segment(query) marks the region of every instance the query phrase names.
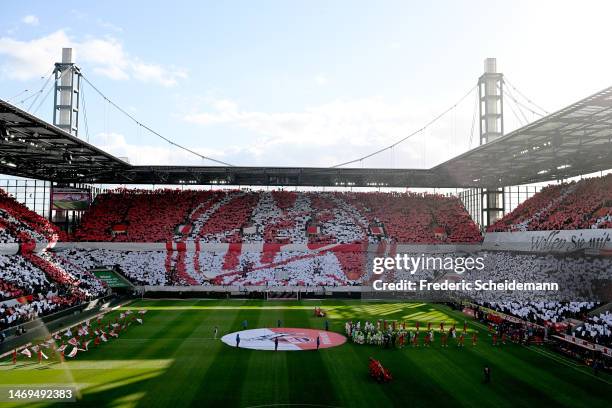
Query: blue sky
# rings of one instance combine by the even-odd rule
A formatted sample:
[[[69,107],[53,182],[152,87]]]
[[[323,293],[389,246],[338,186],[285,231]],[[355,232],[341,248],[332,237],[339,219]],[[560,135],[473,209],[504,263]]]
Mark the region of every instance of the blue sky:
[[[176,1],[172,3],[152,1],[61,2],[33,1],[4,4],[0,16],[0,99],[9,99],[26,89],[30,91],[10,100],[25,109],[33,99],[18,104],[40,88],[64,46],[75,47],[76,61],[88,78],[109,97],[163,135],[203,153],[237,165],[295,165],[328,166],[359,157],[406,136],[457,101],[476,83],[486,57],[498,57],[498,67],[524,94],[551,112],[612,84],[612,56],[609,50],[608,19],[612,11],[610,2],[435,1],[431,2],[387,1]],[[111,109],[86,85],[89,141],[137,164],[211,164],[174,148],[142,130]],[[468,149],[475,98],[469,97],[436,125],[391,151],[356,165],[367,167],[429,167]],[[52,109],[50,96],[35,114],[50,120]],[[506,109],[506,129],[516,128],[521,122]]]

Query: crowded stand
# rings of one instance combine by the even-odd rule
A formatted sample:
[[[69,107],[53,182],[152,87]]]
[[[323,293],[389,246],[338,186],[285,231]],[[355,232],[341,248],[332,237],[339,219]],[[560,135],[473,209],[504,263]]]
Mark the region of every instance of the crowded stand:
[[[570,302],[548,301],[507,301],[479,301],[478,304],[516,317],[529,322],[541,324],[552,323],[560,323],[566,319],[570,318],[577,319],[584,318],[588,311],[597,306],[596,302]]]
[[[365,250],[365,244],[378,244],[378,256],[396,256],[399,243],[437,244],[478,243],[483,237],[458,198],[431,194],[397,193],[254,191],[246,190],[132,190],[120,189],[98,195],[71,238],[63,235],[64,240],[115,242],[172,243],[163,250],[53,249],[38,254],[20,250],[20,255],[0,256],[0,327],[6,328],[104,295],[109,289],[89,271],[102,267],[115,269],[137,286],[189,286],[198,285],[329,287],[371,284],[372,255]],[[470,279],[533,281],[563,281],[560,292],[539,297],[529,292],[495,292],[461,293],[479,305],[537,324],[558,324],[570,318],[585,322],[574,330],[575,336],[606,344],[610,342],[610,312],[588,317],[588,313],[598,306],[591,284],[599,279],[612,279],[612,259],[601,257],[564,257],[506,252],[477,252],[488,260],[486,270],[468,272],[464,277]],[[604,228],[612,222],[611,176],[544,188],[493,226],[493,230],[527,230],[543,228]],[[60,237],[59,229],[0,191],[0,241],[9,243],[50,242]],[[405,271],[390,270],[384,279],[435,280],[444,275],[444,270],[418,270],[416,276]],[[201,244],[225,244],[216,249]],[[192,244],[189,251],[177,244]],[[245,249],[242,244],[262,244]],[[436,254],[442,258],[458,254]]]
[[[305,251],[286,251],[278,252],[269,260],[260,252],[242,252],[238,253],[205,251],[197,252],[135,251],[117,251],[104,249],[80,250],[73,250],[56,251],[52,256],[60,265],[70,264],[71,268],[83,271],[101,267],[116,268],[127,278],[136,285],[162,286],[185,285],[293,286],[343,286],[360,284],[364,275],[365,254],[361,252]],[[234,256],[236,261],[227,261]]]
[[[4,330],[8,328],[13,327],[58,311],[70,304],[62,301],[57,301],[57,296],[46,297],[40,294],[37,294],[32,296],[28,302],[15,304],[10,306],[4,304],[0,304],[0,330]]]
[[[85,215],[74,235],[75,241],[156,242],[175,240],[200,241],[206,243],[299,243],[321,244],[375,242],[382,240],[418,243],[477,243],[482,239],[478,228],[457,198],[439,195],[408,193],[274,192],[239,190],[202,191],[182,190],[115,190],[97,196],[91,208]]]
[[[73,286],[78,287],[81,292],[83,292],[87,299],[91,299],[102,294],[106,291],[105,285],[91,273],[89,268],[82,267],[76,264],[69,259],[58,257],[52,252],[44,252],[39,255],[39,257],[45,260],[50,265],[52,265],[74,280]]]
[[[39,256],[33,254],[11,255],[0,255],[0,330],[23,323],[28,321],[96,298],[104,294],[106,289],[100,281],[88,272],[66,265],[52,263],[51,255],[47,253]]]
[[[572,183],[548,186],[521,204],[513,211],[502,218],[488,228],[488,232],[517,231],[590,229],[603,228],[612,228],[612,174],[602,177],[585,179]]]
[[[481,236],[477,227],[457,197],[448,197],[436,194],[398,193],[344,193],[345,200],[366,217],[370,224],[383,226],[387,236],[396,242],[405,243],[449,243],[456,242],[469,243],[480,242]]]
[[[63,232],[55,225],[15,200],[12,196],[8,195],[4,190],[0,189],[0,243],[17,243],[29,241],[42,242],[54,242],[65,237]]]
[[[259,264],[256,253],[242,257],[238,271],[218,274],[213,280],[216,284],[245,286],[249,285],[262,286],[346,286],[360,284],[363,271],[358,272],[352,269],[347,274],[336,253],[331,252],[313,253],[302,251],[284,251],[278,253],[273,262],[269,264]],[[360,253],[350,253],[347,258],[356,257],[353,266],[360,264],[358,258],[365,256]]]
[[[590,312],[602,305],[598,302],[593,300],[598,298],[596,294],[598,282],[609,281],[612,277],[612,258],[602,257],[563,256],[526,254],[506,252],[483,252],[487,266],[481,271],[471,271],[463,277],[471,281],[478,279],[500,282],[507,280],[515,280],[521,282],[536,282],[557,281],[561,287],[555,292],[513,291],[491,291],[463,292],[462,295],[479,305],[517,318],[523,321],[549,327],[554,331],[565,333],[565,329],[574,326],[576,321],[586,322],[573,329],[573,334],[577,337],[607,345],[610,340],[611,317],[608,311],[597,316],[588,317]]]
[[[129,280],[138,285],[163,285],[167,284],[167,276],[165,267],[166,251],[116,251],[104,249],[95,249],[91,250],[67,250],[55,252],[54,257],[62,262],[69,262],[83,270],[89,270],[102,267],[111,268],[117,267]]]
[[[503,282],[507,280],[515,280],[519,282],[555,282],[559,284],[559,290],[552,292],[514,291],[491,291],[463,292],[477,302],[485,302],[489,304],[501,305],[511,314],[521,318],[531,316],[534,322],[546,320],[557,321],[563,318],[570,317],[570,313],[577,313],[575,309],[560,309],[555,307],[552,312],[545,302],[565,302],[572,300],[587,302],[597,298],[598,282],[612,280],[612,259],[607,257],[557,256],[549,254],[543,255],[496,251],[479,253],[484,259],[485,268],[479,271],[475,269],[465,273],[462,278],[472,281],[479,279],[486,281]],[[525,303],[544,301],[540,310],[531,308],[526,309],[522,308]]]
[[[197,205],[208,200],[211,193],[206,191],[164,189],[160,190],[138,190],[120,189],[107,193],[97,195],[91,208],[86,212],[80,225],[73,236],[76,241],[137,242],[164,242],[173,239],[176,227],[186,219],[190,210]]]
[[[583,324],[580,325],[574,329],[573,334],[577,337],[605,346],[612,346],[612,314],[608,309],[607,311],[597,314],[586,319]]]
[[[205,242],[214,242],[235,243],[242,242],[241,229],[247,225],[259,198],[257,193],[239,192],[230,192],[227,197],[228,199],[225,203],[217,208],[217,211],[213,212],[199,230],[199,238]]]
[[[37,268],[22,257],[18,255],[14,255],[10,256],[0,255],[0,279],[3,288],[12,288],[12,290],[3,290],[2,300],[11,299],[20,296],[31,295],[37,293],[46,293],[51,289],[52,285],[44,272]]]

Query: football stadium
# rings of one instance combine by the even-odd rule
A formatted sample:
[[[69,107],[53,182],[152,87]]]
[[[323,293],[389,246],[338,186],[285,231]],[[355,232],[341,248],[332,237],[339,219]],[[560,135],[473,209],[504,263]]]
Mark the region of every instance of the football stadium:
[[[441,2],[435,5],[388,1],[376,5],[359,2],[179,2],[172,5],[144,2],[4,4],[0,20],[0,406],[178,407],[184,406],[225,407],[610,407],[612,400],[612,62],[606,49],[609,3]]]

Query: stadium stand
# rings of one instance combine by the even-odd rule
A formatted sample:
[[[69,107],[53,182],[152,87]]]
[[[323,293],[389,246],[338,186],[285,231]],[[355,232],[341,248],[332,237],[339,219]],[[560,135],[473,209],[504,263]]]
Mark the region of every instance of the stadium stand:
[[[69,262],[82,271],[102,266],[112,268],[117,267],[129,280],[138,285],[165,285],[169,286],[196,285],[207,285],[306,286],[335,286],[360,284],[364,275],[365,266],[364,253],[356,251],[286,251],[278,252],[270,259],[262,259],[261,252],[234,252],[232,264],[228,264],[227,258],[231,250],[224,252],[177,252],[171,253],[164,251],[118,251],[102,249],[92,250],[72,250],[55,252],[52,257],[62,264]]]
[[[60,239],[66,239],[65,235],[58,227],[36,213],[30,210],[24,205],[18,202],[4,191],[0,188],[0,243],[15,243],[31,241],[40,242],[54,242]]]
[[[478,302],[482,305],[530,322],[542,324],[551,323],[558,323],[563,321],[568,318],[583,318],[588,311],[596,307],[596,303],[592,302],[562,302],[554,301],[520,302],[506,301],[504,302]]]
[[[416,193],[260,192],[237,190],[165,190],[117,190],[99,195],[72,238],[63,234],[57,227],[18,203],[4,192],[0,192],[0,240],[9,243],[55,242],[60,237],[65,240],[115,242],[180,242],[194,241],[212,244],[229,244],[224,250],[151,250],[69,249],[34,253],[31,247],[22,247],[19,255],[0,256],[0,327],[5,328],[100,296],[106,292],[106,286],[88,271],[99,266],[115,268],[136,285],[167,286],[201,285],[266,286],[353,286],[369,282],[370,260],[361,245],[379,243],[378,255],[396,256],[398,243],[473,243],[482,240],[479,231],[457,198]],[[482,305],[535,323],[557,323],[569,318],[585,320],[574,332],[576,336],[605,344],[610,341],[610,317],[608,313],[586,318],[586,314],[598,305],[593,302],[566,302],[561,299],[577,293],[588,296],[584,283],[591,282],[604,271],[612,271],[612,261],[607,258],[566,258],[505,252],[487,252],[488,266],[482,278],[501,281],[509,277],[525,281],[546,281],[558,270],[581,270],[574,286],[566,287],[559,297],[544,301],[515,293],[503,297],[482,292],[473,300]],[[494,230],[524,230],[555,227],[604,228],[611,222],[609,195],[612,177],[601,178],[545,188],[494,226]],[[242,244],[262,244],[261,250],[243,250]],[[391,271],[387,277],[413,279],[397,271]],[[425,271],[426,279],[439,278],[439,271]],[[280,249],[286,244],[298,244],[302,249]],[[560,226],[559,219],[572,219]],[[574,217],[581,212],[590,216]]]
[[[118,267],[124,275],[134,283],[140,285],[167,285],[167,279],[165,265],[166,251],[149,251],[145,252],[137,251],[115,251],[103,249],[95,249],[93,250],[78,250],[60,251],[53,254],[61,262],[69,262],[84,270],[90,270],[97,267],[106,267],[111,268]]]
[[[438,195],[407,193],[389,193],[263,192],[241,191],[117,190],[97,196],[90,211],[86,215],[73,237],[78,241],[158,242],[173,240],[198,240],[205,243],[305,243],[318,244],[376,242],[382,239],[397,242],[428,243],[474,243],[482,240],[479,230],[457,198]]]
[[[0,243],[19,243],[19,255],[0,255],[0,329],[8,328],[80,303],[98,297],[106,291],[102,283],[86,271],[54,263],[51,253],[36,254],[32,251],[37,243],[52,244],[61,238],[67,239],[66,235],[56,226],[0,190]]]
[[[488,228],[488,232],[542,230],[568,230],[577,229],[608,228],[612,227],[612,174],[603,177],[586,179],[566,184],[548,186],[520,205],[513,211]]]
[[[211,195],[209,191],[186,191],[165,189],[157,190],[137,190],[119,189],[105,194],[101,194],[97,196],[90,210],[85,214],[79,229],[75,232],[74,237],[77,241],[128,242],[163,242],[174,239],[175,227],[184,222],[188,215],[188,211],[200,204],[207,202]]]
[[[562,256],[526,254],[509,252],[483,252],[487,266],[483,271],[473,271],[466,273],[465,278],[472,280],[479,279],[497,282],[514,279],[520,282],[542,282],[551,281],[562,282],[559,292],[539,294],[532,291],[496,292],[482,291],[470,293],[464,292],[465,296],[478,304],[529,322],[553,328],[559,323],[564,323],[566,327],[570,326],[568,319],[586,321],[581,327],[575,328],[574,335],[593,341],[597,340],[601,345],[610,340],[610,322],[608,314],[588,318],[588,313],[601,305],[597,302],[589,300],[598,298],[594,295],[599,281],[612,279],[612,259],[605,257]],[[574,298],[577,301],[567,301]]]
[[[0,286],[1,290],[0,309],[0,329],[5,329],[60,310],[64,308],[74,306],[86,301],[94,299],[105,293],[106,289],[103,283],[88,272],[79,269],[73,266],[54,264],[49,253],[39,255],[28,253],[27,254],[6,256],[0,254]]]
[[[590,317],[581,325],[576,328],[573,333],[577,337],[585,339],[604,346],[612,346],[612,314],[610,311],[606,311],[594,316]]]

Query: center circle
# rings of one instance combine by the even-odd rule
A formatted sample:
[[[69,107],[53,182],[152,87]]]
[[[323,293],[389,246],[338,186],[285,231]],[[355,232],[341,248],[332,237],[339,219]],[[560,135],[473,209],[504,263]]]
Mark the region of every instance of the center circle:
[[[319,339],[319,348],[329,348],[341,345],[346,342],[346,337],[337,333],[323,330],[299,328],[259,328],[235,332],[224,335],[221,339],[224,343],[232,347],[237,347],[258,350],[275,350],[275,339],[278,339],[278,351],[296,351],[313,350],[317,349],[317,336]],[[238,335],[240,340],[238,345],[237,341]]]

